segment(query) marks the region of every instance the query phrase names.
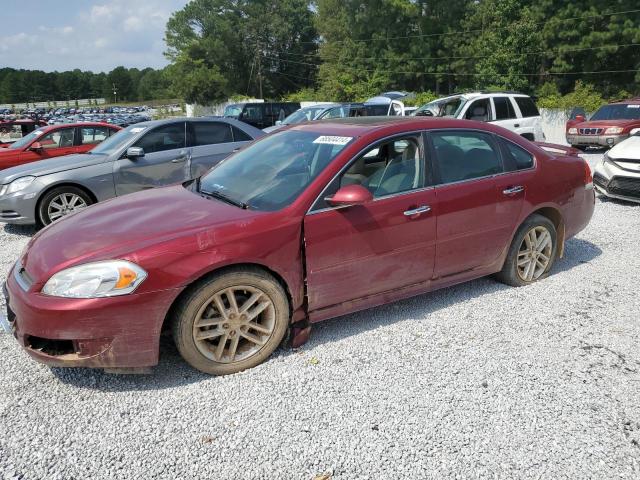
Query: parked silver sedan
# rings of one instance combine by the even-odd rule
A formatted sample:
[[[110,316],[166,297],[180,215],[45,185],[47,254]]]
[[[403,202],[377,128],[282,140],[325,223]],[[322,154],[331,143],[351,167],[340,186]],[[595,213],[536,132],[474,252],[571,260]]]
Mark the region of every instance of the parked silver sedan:
[[[181,118],[145,122],[132,125],[112,136],[86,154],[71,155],[27,164],[0,171],[0,221],[15,224],[31,224],[46,225],[68,214],[100,201],[145,189],[187,181],[199,177],[216,164],[247,143],[265,135],[262,131],[237,120],[220,118]]]

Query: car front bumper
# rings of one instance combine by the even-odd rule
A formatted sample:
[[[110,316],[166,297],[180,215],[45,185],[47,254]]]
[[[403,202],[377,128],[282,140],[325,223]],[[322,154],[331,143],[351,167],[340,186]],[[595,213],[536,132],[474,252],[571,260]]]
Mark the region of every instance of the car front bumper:
[[[29,189],[0,197],[0,222],[22,225],[34,225],[37,223],[36,216],[36,210],[38,198],[38,191],[32,190],[30,185]]]
[[[157,364],[159,355],[159,339],[164,320],[171,305],[179,293],[179,289],[95,299],[73,299],[46,296],[30,287],[25,290],[24,284],[16,274],[14,266],[9,274],[4,290],[6,298],[8,323],[13,334],[25,351],[38,362],[58,367],[125,368],[149,367]]]
[[[620,167],[611,161],[603,161],[595,167],[593,178],[594,186],[597,192],[608,197],[627,201],[640,203],[640,166],[637,171]]]
[[[571,146],[598,147],[611,147],[621,142],[629,137],[629,134],[613,135],[590,135],[566,134],[566,140]]]

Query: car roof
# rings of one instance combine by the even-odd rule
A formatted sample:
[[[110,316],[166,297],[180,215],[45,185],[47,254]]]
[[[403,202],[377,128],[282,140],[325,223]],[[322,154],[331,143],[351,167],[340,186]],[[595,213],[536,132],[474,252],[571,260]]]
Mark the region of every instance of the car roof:
[[[328,135],[335,135],[356,137],[375,132],[388,130],[390,134],[399,131],[425,130],[445,128],[450,129],[472,129],[498,133],[504,136],[512,137],[511,132],[505,129],[491,124],[463,119],[406,116],[364,116],[347,118],[322,120],[290,126],[287,129],[313,132]]]
[[[627,104],[636,105],[640,104],[640,97],[637,97],[633,98],[624,100],[620,100],[609,103],[611,104]]]
[[[104,122],[75,122],[71,123],[64,123],[52,125],[43,126],[37,129],[46,132],[64,128],[77,127],[105,126],[117,129],[121,129],[122,127]]]

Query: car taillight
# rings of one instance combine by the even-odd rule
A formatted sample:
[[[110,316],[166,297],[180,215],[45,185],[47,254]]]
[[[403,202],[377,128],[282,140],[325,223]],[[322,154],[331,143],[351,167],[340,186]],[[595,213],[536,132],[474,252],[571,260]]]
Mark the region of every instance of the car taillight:
[[[587,161],[583,159],[585,171],[585,175],[584,179],[585,187],[588,188],[593,186],[593,178],[592,174],[591,169]]]

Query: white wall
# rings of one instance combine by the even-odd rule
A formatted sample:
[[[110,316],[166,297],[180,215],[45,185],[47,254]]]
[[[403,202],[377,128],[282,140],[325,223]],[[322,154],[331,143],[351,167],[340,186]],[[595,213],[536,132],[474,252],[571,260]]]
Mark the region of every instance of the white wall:
[[[547,142],[565,145],[567,144],[565,134],[565,128],[568,118],[568,114],[565,110],[557,109],[540,109],[542,128]]]

